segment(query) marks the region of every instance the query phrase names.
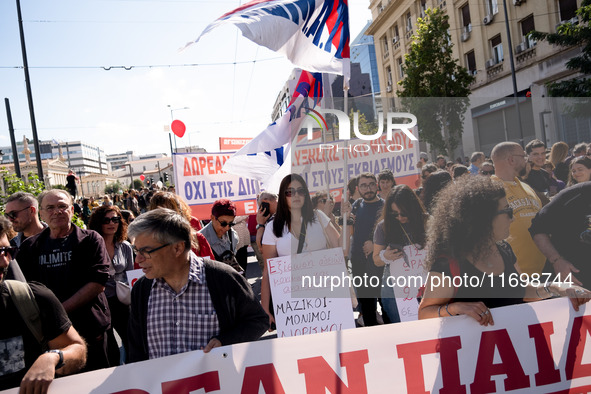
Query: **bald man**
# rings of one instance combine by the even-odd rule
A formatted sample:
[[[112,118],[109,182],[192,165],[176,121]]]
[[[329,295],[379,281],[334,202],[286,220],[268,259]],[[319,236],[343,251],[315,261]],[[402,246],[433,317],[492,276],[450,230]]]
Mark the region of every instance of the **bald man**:
[[[537,247],[528,231],[531,225],[532,220],[542,207],[542,203],[533,189],[528,185],[520,181],[518,177],[526,173],[527,156],[523,149],[518,143],[510,142],[502,142],[493,148],[491,155],[495,168],[495,174],[492,178],[503,182],[509,205],[514,211],[514,219],[510,226],[510,235],[507,240],[511,246],[517,258],[517,264],[521,273],[533,274],[542,272],[546,259]]]

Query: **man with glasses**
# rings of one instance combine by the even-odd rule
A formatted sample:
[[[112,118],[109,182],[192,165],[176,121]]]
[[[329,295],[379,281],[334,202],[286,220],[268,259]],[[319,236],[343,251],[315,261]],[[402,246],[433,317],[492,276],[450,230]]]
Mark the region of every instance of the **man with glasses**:
[[[60,375],[75,373],[83,366],[86,358],[86,347],[83,340],[73,327],[62,305],[52,292],[40,283],[18,284],[21,282],[6,281],[5,275],[18,248],[10,245],[7,237],[12,226],[7,219],[0,217],[0,315],[2,319],[0,325],[0,390],[21,386],[21,392],[32,393],[46,392],[56,373]],[[38,312],[28,318],[25,312],[37,306]],[[18,289],[31,292],[25,297]],[[41,331],[45,340],[39,342]]]
[[[107,356],[107,338],[106,331],[110,327],[111,319],[106,298],[103,290],[109,275],[109,258],[103,238],[95,231],[81,229],[72,223],[73,212],[72,198],[66,190],[53,189],[40,194],[38,198],[42,218],[49,226],[42,232],[25,240],[20,247],[17,259],[27,280],[41,282],[53,291],[62,304],[77,331],[83,336],[88,345],[88,357],[85,372],[110,366]]]
[[[191,228],[189,222],[177,212],[162,207],[141,215],[129,226],[128,233],[132,240],[137,262],[145,274],[133,287],[129,330],[130,334],[130,360],[134,362],[202,349],[207,354],[212,348],[258,339],[268,328],[268,317],[260,305],[246,279],[226,265],[196,256],[191,250]]]
[[[495,174],[491,178],[503,182],[507,200],[509,205],[514,211],[514,219],[510,226],[510,235],[507,240],[511,246],[517,258],[517,264],[522,273],[533,274],[542,272],[545,264],[546,259],[533,241],[528,230],[535,215],[540,211],[542,204],[535,191],[528,185],[518,178],[526,172],[527,156],[520,144],[513,142],[502,142],[493,148],[491,155],[495,168]]]
[[[353,276],[362,278],[367,277],[368,284],[356,289],[365,327],[377,325],[377,306],[376,302],[380,295],[381,288],[371,285],[370,278],[378,277],[372,281],[381,285],[383,267],[376,267],[373,262],[373,234],[376,223],[382,211],[384,200],[377,195],[378,185],[375,175],[371,173],[364,173],[359,175],[357,187],[361,196],[352,206],[351,211],[356,217],[352,232],[351,255],[351,263]]]
[[[234,221],[236,214],[236,207],[234,203],[227,199],[221,199],[214,202],[212,209],[211,220],[200,232],[208,240],[217,261],[223,261],[222,256],[229,251],[235,256],[236,251],[236,247],[239,241],[238,234],[231,228],[235,225]]]
[[[20,247],[21,243],[26,239],[41,232],[47,225],[39,220],[38,211],[38,201],[32,194],[24,192],[18,192],[13,194],[6,200],[5,215],[11,222],[14,230],[18,232],[17,236],[10,241],[13,246]]]

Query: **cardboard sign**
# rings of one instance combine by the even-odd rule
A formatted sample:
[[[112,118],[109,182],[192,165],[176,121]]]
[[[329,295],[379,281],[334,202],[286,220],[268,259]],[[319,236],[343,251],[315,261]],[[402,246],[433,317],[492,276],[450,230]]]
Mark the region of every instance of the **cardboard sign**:
[[[355,327],[352,304],[348,288],[339,288],[331,294],[323,278],[340,277],[347,274],[343,253],[341,248],[330,249],[279,257],[267,261],[268,272],[277,329],[277,334],[279,338],[342,330]]]
[[[390,271],[391,283],[384,285],[393,285],[394,292],[401,322],[418,320],[418,305],[417,296],[420,286],[425,283],[427,273],[424,267],[424,263],[427,256],[427,249],[418,249],[418,245],[408,245],[403,247],[403,251],[406,255],[404,259],[399,259],[390,264]]]

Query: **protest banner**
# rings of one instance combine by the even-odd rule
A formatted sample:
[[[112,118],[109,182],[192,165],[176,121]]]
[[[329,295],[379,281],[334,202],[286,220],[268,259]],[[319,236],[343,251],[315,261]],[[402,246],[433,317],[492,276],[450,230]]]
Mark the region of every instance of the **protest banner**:
[[[579,393],[591,391],[591,360],[588,355],[591,348],[587,343],[591,329],[591,308],[583,306],[578,313],[574,311],[568,299],[563,298],[493,309],[495,326],[482,327],[471,317],[457,316],[287,338],[273,339],[216,348],[207,354],[197,351],[56,379],[49,387],[49,394],[113,393],[124,394],[174,394],[194,392],[219,393],[326,393],[358,394],[369,393],[481,393],[504,392],[527,393]],[[11,394],[19,392],[16,388],[5,392]]]
[[[232,155],[227,153],[188,153],[188,154],[174,154],[174,166],[177,194],[191,207],[192,215],[200,219],[211,219],[211,207],[216,200],[223,198],[229,199],[237,205],[237,215],[243,215],[256,214],[257,209],[256,197],[260,190],[259,183],[255,180],[226,173],[222,170],[223,163]]]
[[[237,151],[253,139],[252,138],[236,137],[219,137],[219,143],[220,151]]]
[[[326,190],[328,185],[331,190],[331,194],[337,202],[341,199],[342,190],[347,180],[356,177],[362,173],[369,172],[376,174],[386,168],[392,170],[397,184],[406,184],[413,188],[418,187],[420,170],[416,167],[419,156],[419,147],[417,142],[412,140],[400,130],[393,130],[392,139],[388,140],[386,134],[373,141],[354,139],[348,141],[348,147],[344,146],[344,141],[333,141],[324,143],[300,144],[292,151],[292,172],[300,174],[306,181],[309,189],[313,192]],[[348,159],[346,173],[344,166],[344,157],[346,153]],[[410,130],[414,136],[419,135],[416,127]]]
[[[424,266],[424,262],[428,253],[426,249],[418,249],[417,245],[407,245],[402,249],[406,257],[396,260],[389,265],[390,275],[389,283],[383,284],[393,287],[395,297],[401,321],[404,322],[418,319],[418,306],[417,295],[419,290],[427,275]]]
[[[277,329],[277,334],[279,338],[355,328],[352,303],[349,294],[348,288],[338,288],[331,294],[322,291],[326,289],[322,282],[322,278],[339,277],[347,274],[343,253],[341,248],[330,249],[291,255],[274,258],[267,261],[268,272]]]

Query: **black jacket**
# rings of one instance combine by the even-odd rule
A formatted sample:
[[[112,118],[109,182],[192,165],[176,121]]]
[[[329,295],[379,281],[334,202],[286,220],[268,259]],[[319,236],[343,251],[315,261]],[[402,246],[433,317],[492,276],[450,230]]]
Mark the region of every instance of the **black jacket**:
[[[208,289],[218,318],[220,333],[215,337],[224,345],[228,345],[256,340],[269,328],[269,320],[246,279],[227,265],[209,259],[203,258]],[[129,355],[130,363],[149,359],[147,336],[147,319],[148,303],[153,281],[143,276],[137,281],[132,290],[131,312],[128,329],[129,341]]]

